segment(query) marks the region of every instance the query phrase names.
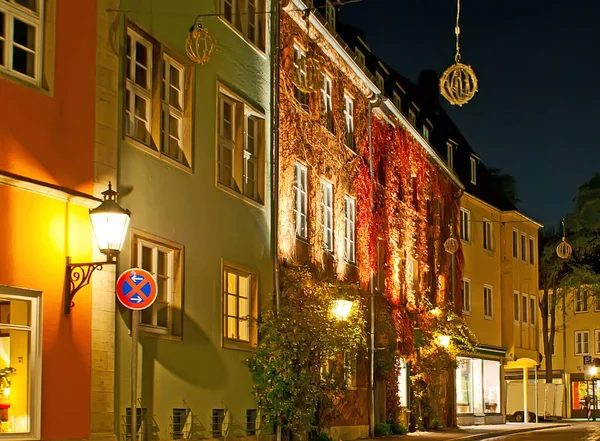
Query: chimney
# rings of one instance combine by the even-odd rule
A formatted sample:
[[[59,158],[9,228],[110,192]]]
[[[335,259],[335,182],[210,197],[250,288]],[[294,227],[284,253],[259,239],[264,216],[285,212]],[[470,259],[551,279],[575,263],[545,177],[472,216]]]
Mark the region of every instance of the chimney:
[[[419,92],[422,98],[421,103],[425,105],[428,111],[438,112],[440,108],[440,98],[439,79],[435,70],[429,69],[421,71],[418,78],[418,84]]]

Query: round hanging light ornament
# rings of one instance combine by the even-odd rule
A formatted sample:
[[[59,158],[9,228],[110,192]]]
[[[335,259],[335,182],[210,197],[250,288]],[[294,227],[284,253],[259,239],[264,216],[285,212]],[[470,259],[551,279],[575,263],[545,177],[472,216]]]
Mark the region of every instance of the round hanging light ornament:
[[[323,76],[320,61],[310,54],[300,58],[296,64],[292,80],[295,86],[301,91],[307,93],[311,93],[321,89],[323,82]]]
[[[193,61],[198,64],[204,64],[213,58],[216,47],[216,39],[211,33],[198,22],[198,17],[191,28],[185,42],[185,48],[187,56]]]
[[[563,237],[561,243],[557,246],[556,251],[557,255],[562,259],[564,260],[570,257],[572,253],[572,249],[571,245],[567,242],[564,236]]]
[[[456,46],[455,63],[444,71],[440,79],[440,90],[442,95],[447,99],[450,104],[461,106],[470,101],[478,90],[478,80],[472,67],[460,62],[461,58],[459,40],[460,29],[459,25],[460,7],[460,0],[457,0],[457,13],[455,30],[456,40]]]
[[[444,243],[444,250],[450,254],[454,254],[458,251],[459,247],[459,243],[458,242],[454,237],[449,237]]]

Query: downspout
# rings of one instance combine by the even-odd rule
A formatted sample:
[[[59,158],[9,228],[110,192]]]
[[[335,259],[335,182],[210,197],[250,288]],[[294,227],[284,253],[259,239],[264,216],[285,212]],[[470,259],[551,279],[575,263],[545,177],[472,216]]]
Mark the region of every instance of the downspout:
[[[281,7],[280,0],[272,0],[271,5],[271,95],[270,103],[271,107],[271,138],[272,151],[271,153],[272,161],[271,206],[271,239],[273,266],[273,278],[275,297],[275,313],[279,315],[280,307],[279,264],[278,243],[278,238],[279,216],[278,214],[279,200],[279,104],[280,32],[280,21]],[[281,441],[282,437],[281,425],[279,421],[276,426],[276,440]]]
[[[567,418],[569,407],[568,407],[570,399],[569,388],[567,384],[567,373],[566,369],[567,365],[567,351],[566,328],[567,324],[566,323],[566,291],[562,296],[562,317],[563,321],[562,325],[563,329],[563,400],[564,418]],[[554,300],[558,294],[558,291],[555,287],[554,292]],[[556,314],[556,307],[554,307],[555,311]],[[572,403],[571,406],[572,409]]]

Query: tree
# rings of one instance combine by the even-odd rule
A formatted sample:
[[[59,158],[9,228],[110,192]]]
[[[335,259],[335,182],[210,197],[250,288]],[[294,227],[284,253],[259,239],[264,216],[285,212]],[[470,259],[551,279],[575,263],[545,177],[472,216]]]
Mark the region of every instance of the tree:
[[[358,352],[366,348],[365,322],[359,286],[348,282],[320,280],[306,267],[288,268],[281,271],[282,293],[280,312],[267,311],[261,315],[259,322],[260,343],[248,363],[254,382],[253,392],[264,421],[268,424],[279,424],[286,435],[292,432],[299,434],[311,433],[318,434],[335,415],[335,409],[343,399],[348,376],[353,374],[351,364],[344,361],[356,358]],[[342,295],[346,299],[354,301],[354,306],[348,319],[341,321],[334,318],[330,311],[331,301]]]
[[[496,189],[500,192],[515,206],[520,201],[516,186],[516,182],[515,178],[511,175],[506,173],[502,173],[500,169],[496,168],[489,168],[488,170],[490,178],[491,183],[490,187]]]

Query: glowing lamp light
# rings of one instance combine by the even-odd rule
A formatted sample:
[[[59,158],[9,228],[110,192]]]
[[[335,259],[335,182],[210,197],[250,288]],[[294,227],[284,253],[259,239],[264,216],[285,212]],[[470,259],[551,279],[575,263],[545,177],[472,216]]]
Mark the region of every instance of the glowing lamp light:
[[[343,300],[340,299],[332,301],[331,311],[335,318],[339,320],[345,320],[349,317],[351,310],[353,306],[353,302],[348,300]]]
[[[446,335],[438,335],[436,339],[438,344],[443,347],[446,348],[448,348],[450,344],[451,338],[450,336]]]
[[[104,200],[97,208],[90,210],[90,218],[99,249],[104,254],[111,257],[119,254],[122,248],[130,222],[131,211],[122,208],[117,202],[117,192],[113,190],[109,181],[108,189],[102,193]]]
[[[5,398],[9,398],[10,394],[10,387],[5,387],[3,391],[3,394]]]
[[[598,368],[594,366],[590,368],[589,372],[591,376],[596,376],[598,372]]]

